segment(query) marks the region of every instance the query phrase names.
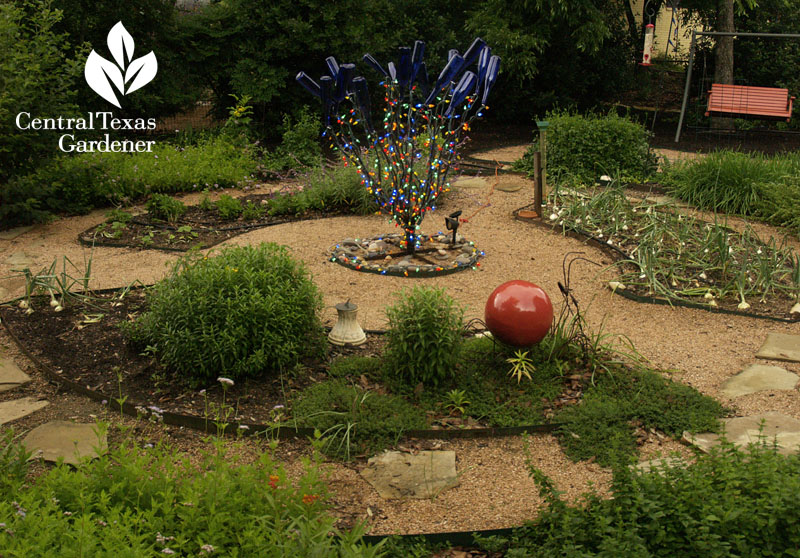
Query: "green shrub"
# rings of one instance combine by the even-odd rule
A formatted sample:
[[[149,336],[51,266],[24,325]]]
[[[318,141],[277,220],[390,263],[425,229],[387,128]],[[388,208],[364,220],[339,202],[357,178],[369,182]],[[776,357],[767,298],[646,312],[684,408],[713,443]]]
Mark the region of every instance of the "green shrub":
[[[386,310],[389,323],[386,345],[386,364],[390,373],[407,386],[413,386],[420,382],[433,386],[446,382],[454,376],[463,340],[463,309],[442,289],[417,287],[401,292],[399,301]]]
[[[534,558],[558,556],[650,557],[731,556],[771,557],[796,555],[800,544],[800,510],[796,504],[800,495],[800,457],[781,455],[770,446],[769,439],[745,449],[737,449],[728,444],[712,449],[709,455],[699,455],[695,464],[664,467],[645,473],[637,473],[623,466],[615,471],[611,497],[594,493],[587,495],[584,501],[572,506],[560,499],[552,482],[540,471],[531,466],[531,472],[549,506],[537,518],[504,540],[494,538],[485,542],[505,556],[524,556]]]
[[[152,194],[145,206],[148,212],[153,218],[169,222],[174,223],[185,213],[187,208],[183,202],[168,195],[160,194]]]
[[[225,220],[233,220],[238,218],[242,213],[243,209],[241,203],[238,199],[234,198],[227,194],[223,194],[215,203],[216,208],[221,218]]]
[[[426,428],[426,413],[400,397],[367,391],[351,385],[340,378],[316,384],[302,392],[292,404],[292,413],[300,425],[317,428],[325,440],[325,450],[327,454],[348,458],[356,452],[375,452],[397,441],[404,431]]]
[[[221,251],[217,256],[178,262],[170,276],[156,284],[147,297],[147,309],[136,321],[125,326],[127,336],[138,346],[154,345],[158,359],[167,369],[194,386],[209,383],[219,376],[232,378],[261,377],[292,367],[301,357],[319,354],[324,338],[317,313],[321,307],[321,297],[304,266],[291,258],[286,248],[271,243],[256,246],[230,247]]]
[[[85,213],[92,209],[141,198],[152,193],[172,193],[219,187],[232,187],[248,182],[258,166],[252,150],[223,136],[208,138],[196,146],[180,148],[164,143],[155,144],[152,153],[91,153],[59,157],[28,175],[16,177],[0,188],[0,227],[43,221],[58,213],[74,214]]]
[[[267,454],[257,456],[254,463],[245,463],[218,443],[216,451],[204,451],[190,462],[187,456],[161,444],[145,448],[131,441],[130,433],[122,432],[122,445],[76,467],[63,463],[44,470],[40,476],[25,483],[14,483],[0,498],[0,546],[5,556],[23,556],[29,558],[93,556],[150,557],[173,555],[182,557],[219,556],[265,556],[285,558],[300,556],[369,558],[379,555],[379,549],[362,544],[360,526],[343,532],[335,528],[336,518],[331,514],[328,496],[317,465],[306,464],[299,475],[290,475]],[[0,460],[0,485],[16,472]],[[15,447],[9,453],[21,451]]]
[[[613,112],[606,114],[589,113],[582,115],[567,111],[549,112],[545,119],[551,123],[547,131],[546,160],[548,176],[553,176],[556,181],[571,180],[592,184],[602,175],[618,176],[624,180],[642,181],[651,175],[657,170],[657,158],[650,150],[648,142],[649,133],[643,126]],[[514,163],[514,168],[532,175],[534,170],[534,153],[539,150],[537,142],[528,149],[523,158]]]

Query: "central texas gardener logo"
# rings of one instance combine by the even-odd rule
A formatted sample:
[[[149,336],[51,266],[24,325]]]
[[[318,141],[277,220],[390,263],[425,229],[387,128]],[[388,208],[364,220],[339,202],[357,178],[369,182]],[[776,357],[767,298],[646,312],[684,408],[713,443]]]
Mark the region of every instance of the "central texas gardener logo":
[[[133,37],[129,34],[120,20],[110,31],[107,37],[107,43],[114,62],[107,60],[92,50],[86,62],[85,69],[85,78],[90,87],[100,96],[117,107],[121,108],[114,87],[122,95],[126,95],[139,89],[151,81],[157,73],[158,65],[154,52],[133,60],[134,44]]]

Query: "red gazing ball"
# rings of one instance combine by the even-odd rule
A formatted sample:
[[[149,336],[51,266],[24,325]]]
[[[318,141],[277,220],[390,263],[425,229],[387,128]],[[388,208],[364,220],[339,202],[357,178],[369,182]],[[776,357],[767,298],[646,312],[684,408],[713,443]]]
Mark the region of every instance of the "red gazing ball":
[[[541,341],[550,329],[554,315],[552,303],[545,291],[535,284],[521,280],[514,280],[505,283],[496,288],[488,298],[485,308],[485,322],[492,335],[500,341],[509,345],[519,347],[528,347]]]

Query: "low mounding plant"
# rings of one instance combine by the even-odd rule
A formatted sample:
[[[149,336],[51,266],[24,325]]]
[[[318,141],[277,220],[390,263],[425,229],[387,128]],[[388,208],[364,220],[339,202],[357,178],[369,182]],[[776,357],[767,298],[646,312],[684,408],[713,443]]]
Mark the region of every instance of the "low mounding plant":
[[[321,297],[304,266],[294,260],[283,246],[262,243],[258,246],[229,247],[214,257],[188,257],[178,262],[171,275],[154,286],[147,299],[147,310],[136,321],[125,326],[128,337],[137,346],[153,346],[160,362],[169,370],[183,378],[192,385],[206,384],[221,375],[234,379],[268,375],[294,366],[302,357],[317,354],[322,346],[323,337],[318,312],[321,307]]]
[[[402,291],[399,302],[385,310],[389,321],[387,336],[386,357],[388,370],[404,383],[412,387],[421,382],[425,385],[436,386],[452,378],[463,342],[463,309],[442,289],[416,287],[408,291]]]
[[[644,127],[628,118],[612,112],[605,114],[590,113],[583,115],[568,111],[555,111],[547,114],[546,119],[550,125],[547,131],[546,160],[548,175],[558,180],[575,181],[592,184],[602,175],[618,176],[624,180],[642,180],[657,171],[657,157],[650,151],[648,141],[649,133]],[[520,160],[515,163],[514,168],[532,175],[534,170],[534,153],[539,150],[538,143],[534,143]]]

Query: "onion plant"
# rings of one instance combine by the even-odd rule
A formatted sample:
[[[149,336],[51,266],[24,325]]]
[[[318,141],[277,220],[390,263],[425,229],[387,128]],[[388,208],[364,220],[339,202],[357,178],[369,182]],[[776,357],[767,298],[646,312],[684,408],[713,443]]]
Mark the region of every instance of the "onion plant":
[[[648,200],[633,200],[627,197],[623,186],[617,181],[593,193],[556,189],[552,195],[550,221],[569,229],[578,231],[619,250],[627,259],[621,267],[619,282],[629,287],[671,300],[695,300],[701,296],[708,305],[716,305],[715,298],[739,299],[739,309],[749,309],[748,298],[758,297],[759,302],[765,302],[779,294],[800,300],[800,257],[784,242],[772,238],[764,243],[748,225],[741,233],[729,228],[724,221],[706,222],[680,211],[670,204],[655,203]]]

